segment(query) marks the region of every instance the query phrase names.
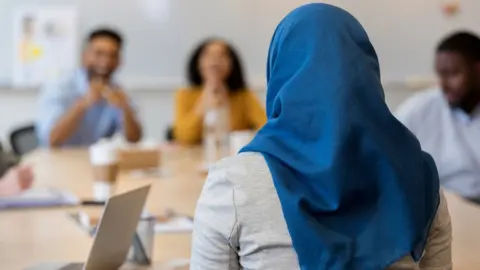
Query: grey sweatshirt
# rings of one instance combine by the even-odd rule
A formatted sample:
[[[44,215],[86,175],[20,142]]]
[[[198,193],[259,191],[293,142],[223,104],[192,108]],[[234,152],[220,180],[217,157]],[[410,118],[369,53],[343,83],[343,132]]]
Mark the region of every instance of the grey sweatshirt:
[[[220,161],[211,169],[196,209],[191,262],[191,270],[236,270],[240,269],[259,270],[291,270],[300,269],[297,259],[282,211],[280,203],[269,169],[262,155],[254,153],[245,153]],[[428,270],[452,270],[451,245],[451,228],[450,219],[446,203],[442,192],[440,206],[429,236],[426,249],[422,259],[418,265],[408,256],[391,266],[389,270],[413,270],[417,269]]]

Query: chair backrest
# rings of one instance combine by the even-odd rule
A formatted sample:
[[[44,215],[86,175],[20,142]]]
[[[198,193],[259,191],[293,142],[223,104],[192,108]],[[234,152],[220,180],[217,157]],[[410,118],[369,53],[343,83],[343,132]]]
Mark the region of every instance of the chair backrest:
[[[174,135],[174,131],[172,126],[169,126],[165,132],[165,139],[167,142],[171,142],[175,141]]]
[[[34,125],[29,125],[16,129],[10,134],[10,141],[13,152],[17,155],[21,156],[37,148],[38,144],[38,140],[36,134]]]

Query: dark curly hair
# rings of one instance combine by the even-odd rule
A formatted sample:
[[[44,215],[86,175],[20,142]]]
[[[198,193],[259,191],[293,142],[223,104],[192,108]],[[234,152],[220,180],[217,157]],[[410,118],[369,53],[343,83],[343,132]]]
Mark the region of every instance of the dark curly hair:
[[[122,47],[124,42],[123,38],[121,34],[115,30],[108,28],[99,28],[94,30],[89,34],[87,38],[87,42],[90,42],[98,38],[108,38],[112,40],[117,43],[120,48]]]
[[[464,31],[456,32],[447,37],[438,44],[437,48],[437,52],[451,52],[458,53],[464,57],[468,61],[475,62],[480,62],[480,39],[475,33]]]
[[[192,54],[188,62],[187,71],[187,75],[189,84],[193,86],[199,86],[203,85],[203,79],[200,73],[199,66],[199,61],[201,54],[206,47],[211,43],[219,41],[225,44],[228,52],[231,58],[232,65],[232,69],[230,74],[226,81],[229,91],[233,92],[238,91],[242,91],[246,89],[246,84],[244,75],[243,68],[239,55],[233,46],[221,39],[217,38],[209,38],[198,45]]]

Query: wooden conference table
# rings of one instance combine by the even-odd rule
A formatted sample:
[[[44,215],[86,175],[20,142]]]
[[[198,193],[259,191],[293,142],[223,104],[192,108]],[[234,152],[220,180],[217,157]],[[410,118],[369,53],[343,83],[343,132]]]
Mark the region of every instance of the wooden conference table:
[[[84,261],[87,257],[93,239],[67,215],[77,210],[73,208],[59,208],[57,209],[37,209],[0,212],[0,269],[18,270],[43,262],[72,262]],[[120,173],[116,192],[125,191],[148,184],[153,184],[147,202],[147,210],[154,214],[162,214],[168,209],[173,209],[178,213],[193,216],[197,200],[200,194],[206,175],[198,170],[201,153],[200,149],[183,149],[179,148],[164,154],[164,164],[166,177],[159,179],[140,178],[127,172]],[[93,174],[89,163],[87,150],[77,149],[52,151],[38,150],[26,157],[25,163],[34,165],[36,180],[35,185],[40,187],[45,186],[69,190],[81,198],[92,198]],[[190,255],[191,234],[157,234],[155,239],[154,262],[167,262],[178,259],[188,259]],[[151,267],[155,269],[165,269],[160,267]]]
[[[57,262],[84,261],[88,254],[93,239],[66,215],[76,209],[70,208],[59,208],[55,209],[41,209],[6,211],[0,212],[0,269],[18,270],[43,262]],[[164,154],[163,165],[166,170],[166,177],[156,179],[140,178],[126,172],[120,174],[117,192],[124,191],[147,184],[153,184],[147,203],[147,209],[154,214],[162,214],[167,209],[174,209],[176,212],[193,216],[197,199],[200,194],[206,175],[199,172],[198,168],[202,157],[200,149],[177,148]],[[72,149],[55,151],[37,150],[26,158],[26,162],[34,165],[37,186],[47,186],[70,190],[81,198],[92,198],[92,175],[86,150]],[[470,204],[451,194],[446,193],[453,224],[453,254],[455,270],[470,270],[480,268],[480,207]],[[190,254],[191,234],[157,234],[155,240],[154,261],[159,265],[173,260],[189,258]]]

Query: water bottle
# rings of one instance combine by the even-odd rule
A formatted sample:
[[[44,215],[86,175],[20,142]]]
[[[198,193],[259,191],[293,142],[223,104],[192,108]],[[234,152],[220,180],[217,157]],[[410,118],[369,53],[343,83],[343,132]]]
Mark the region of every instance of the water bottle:
[[[204,117],[204,133],[203,140],[205,155],[205,161],[208,167],[220,159],[225,157],[228,155],[229,147],[228,139],[229,137],[229,133],[228,108],[225,106],[222,107],[212,108],[207,111]]]

